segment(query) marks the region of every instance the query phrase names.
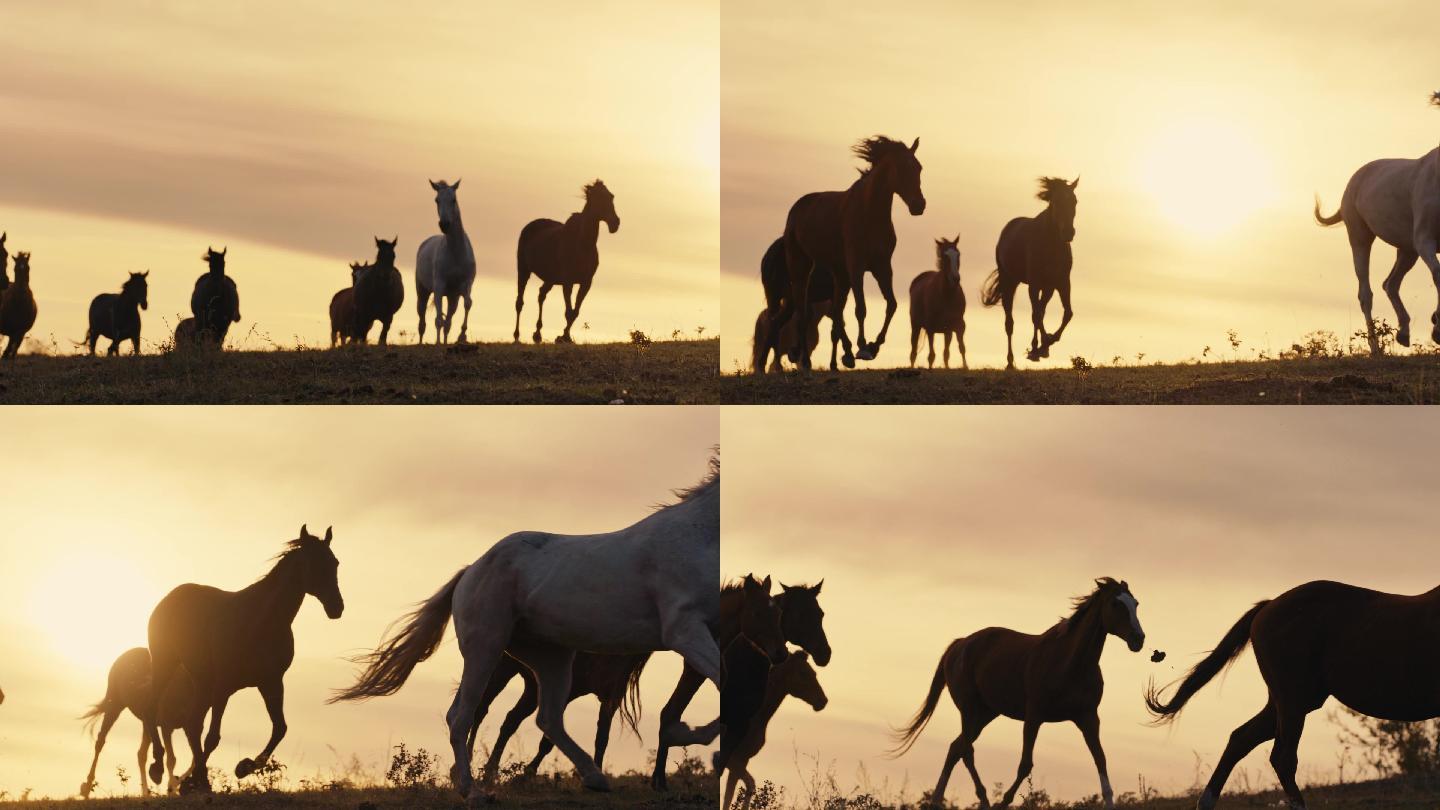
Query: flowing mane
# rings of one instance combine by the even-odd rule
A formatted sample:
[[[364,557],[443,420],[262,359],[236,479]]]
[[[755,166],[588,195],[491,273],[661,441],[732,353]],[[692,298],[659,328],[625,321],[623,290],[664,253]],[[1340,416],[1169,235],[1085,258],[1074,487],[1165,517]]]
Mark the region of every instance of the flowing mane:
[[[1040,190],[1036,195],[1038,199],[1048,202],[1052,199],[1055,193],[1067,191],[1071,188],[1070,184],[1064,178],[1045,176],[1039,178]]]
[[[713,455],[709,461],[709,469],[706,475],[697,483],[689,487],[673,490],[672,493],[676,499],[675,503],[658,505],[656,510],[662,510],[681,504],[707,492],[714,487],[718,487],[720,482],[720,461],[718,455]]]
[[[1061,621],[1073,621],[1083,616],[1090,608],[1099,603],[1102,596],[1107,596],[1121,590],[1128,590],[1128,584],[1109,577],[1102,577],[1095,580],[1096,586],[1092,592],[1071,598],[1072,612],[1069,617],[1062,617]]]
[[[603,181],[597,178],[596,180],[583,186],[582,191],[587,204],[591,199],[592,195],[598,190],[603,190],[609,192]]]
[[[889,155],[910,152],[909,147],[901,142],[882,135],[877,135],[870,138],[859,141],[852,148],[853,154],[869,163],[872,168]],[[861,170],[862,177],[868,170]]]

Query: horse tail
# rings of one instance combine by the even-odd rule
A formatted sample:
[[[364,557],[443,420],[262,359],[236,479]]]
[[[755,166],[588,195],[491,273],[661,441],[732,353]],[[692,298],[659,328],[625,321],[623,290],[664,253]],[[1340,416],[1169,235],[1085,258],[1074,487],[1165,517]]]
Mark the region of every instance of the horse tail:
[[[1314,216],[1318,224],[1328,227],[1340,223],[1342,219],[1343,206],[1332,215],[1328,217],[1323,215],[1321,211],[1321,205],[1318,193],[1315,197]]]
[[[945,672],[947,660],[960,642],[958,639],[950,645],[942,656],[937,666],[925,700],[921,708],[917,711],[908,725],[904,728],[894,729],[892,736],[896,744],[886,755],[890,758],[897,758],[905,754],[914,744],[932,716],[938,704],[941,693],[945,686]]]
[[[452,602],[457,585],[467,569],[460,569],[447,584],[403,619],[405,625],[399,632],[392,635],[387,627],[387,639],[373,652],[353,658],[352,662],[365,665],[365,669],[352,687],[336,691],[326,702],[332,704],[340,701],[361,700],[373,697],[392,695],[402,687],[417,664],[429,658],[440,645],[452,614]]]
[[[765,371],[764,366],[769,354],[770,310],[762,310],[757,317],[752,340],[752,373],[761,374]]]
[[[1000,272],[998,267],[988,275],[982,287],[981,299],[984,307],[992,307],[1000,302],[1001,298],[999,288]]]
[[[627,687],[625,696],[620,707],[620,714],[623,723],[631,729],[637,739],[642,739],[638,726],[642,711],[641,700],[639,688],[640,678],[644,668],[648,662],[651,654],[647,653],[637,657],[635,662],[627,678]]]
[[[1160,696],[1161,688],[1157,688],[1152,680],[1144,693],[1145,702],[1157,725],[1173,722],[1191,697],[1216,676],[1231,665],[1239,656],[1250,642],[1251,626],[1255,617],[1271,600],[1265,600],[1257,603],[1239,619],[1225,635],[1215,649],[1187,673],[1169,701],[1163,701]]]
[[[120,693],[122,685],[119,681],[119,667],[115,666],[112,670],[107,680],[107,688],[104,697],[85,712],[78,719],[84,721],[84,731],[93,738],[95,725],[109,712],[124,710],[124,700]]]

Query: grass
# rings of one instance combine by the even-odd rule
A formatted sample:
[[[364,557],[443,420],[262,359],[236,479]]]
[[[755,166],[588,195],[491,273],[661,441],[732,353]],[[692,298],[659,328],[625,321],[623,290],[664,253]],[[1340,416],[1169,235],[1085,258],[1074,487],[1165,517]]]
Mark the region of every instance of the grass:
[[[0,368],[0,404],[129,404],[152,403],[215,404],[396,404],[401,403],[520,404],[709,404],[717,402],[719,339],[651,341],[640,342],[562,345],[549,344],[473,343],[443,347],[431,345],[353,346],[334,350],[290,349],[188,353],[169,351],[135,357],[24,354]]]

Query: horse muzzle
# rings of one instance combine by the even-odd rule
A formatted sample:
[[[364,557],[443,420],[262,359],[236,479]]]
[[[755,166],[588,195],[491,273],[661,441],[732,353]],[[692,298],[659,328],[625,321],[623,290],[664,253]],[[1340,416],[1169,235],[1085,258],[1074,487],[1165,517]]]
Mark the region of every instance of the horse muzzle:
[[[813,660],[817,666],[824,667],[830,662],[832,653],[831,648],[827,645],[813,650],[806,650],[810,653]]]
[[[617,217],[611,220],[606,220],[607,228],[608,226],[609,233],[614,234],[620,229],[620,219]]]
[[[916,201],[907,201],[907,205],[909,212],[912,216],[922,216],[926,208],[926,199],[922,196]]]
[[[1143,633],[1138,636],[1130,638],[1126,640],[1129,650],[1136,653],[1140,652],[1144,647],[1145,637]]]
[[[148,300],[140,301],[140,306],[142,310],[148,310]]]
[[[324,607],[327,617],[333,620],[341,618],[344,610],[344,603],[342,599],[333,603],[325,603]]]

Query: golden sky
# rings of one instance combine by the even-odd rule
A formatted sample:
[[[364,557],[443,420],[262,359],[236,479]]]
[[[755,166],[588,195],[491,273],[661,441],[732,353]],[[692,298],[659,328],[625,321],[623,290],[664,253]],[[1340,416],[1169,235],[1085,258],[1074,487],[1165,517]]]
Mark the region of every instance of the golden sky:
[[[514,319],[515,243],[522,225],[538,216],[563,220],[582,206],[581,185],[600,176],[614,193],[623,228],[599,238],[600,269],[575,333],[578,340],[617,339],[635,327],[656,335],[718,326],[718,4],[647,2],[480,4],[444,0],[404,8],[371,0],[336,6],[314,0],[258,0],[235,6],[154,0],[143,4],[64,0],[45,4],[7,2],[0,126],[0,229],[9,230],[9,251],[30,250],[40,314],[32,335],[64,352],[85,335],[85,310],[94,294],[117,291],[127,271],[152,270],[144,338],[159,342],[183,314],[206,247],[229,245],[229,270],[240,288],[243,320],[232,334],[250,348],[327,342],[329,297],[349,281],[348,261],[374,258],[373,236],[399,236],[398,262],[408,289],[395,328],[415,335],[414,254],[422,239],[439,231],[428,179],[464,179],[458,199],[478,264],[471,335],[509,341]],[[548,302],[547,339],[564,324],[558,293]],[[532,279],[525,317],[533,324],[536,284]]]
[[[288,734],[276,754],[294,780],[334,771],[353,755],[383,776],[389,746],[402,742],[443,754],[444,771],[450,760],[443,716],[462,666],[452,635],[398,695],[361,704],[323,705],[330,689],[349,684],[355,670],[342,657],[374,646],[385,627],[506,534],[527,528],[576,533],[615,530],[643,518],[674,489],[700,479],[719,431],[714,409],[431,409],[427,412],[373,407],[362,409],[19,409],[8,411],[1,434],[8,458],[28,458],[26,473],[9,483],[0,569],[0,683],[7,698],[0,710],[0,791],[73,796],[88,769],[93,744],[76,717],[104,694],[108,666],[121,651],[145,644],[149,611],[173,586],[191,581],[237,590],[267,572],[270,560],[305,522],[317,535],[333,524],[346,614],[333,622],[308,598],[294,623],[298,655],[286,678]],[[654,746],[656,718],[681,669],[678,655],[656,654],[642,681],[644,743],[614,731],[606,763],[611,771],[648,767],[645,751]],[[263,746],[270,729],[258,692],[246,690],[231,701],[214,765],[228,771]],[[102,795],[121,790],[114,768],[123,765],[134,779],[140,725],[127,714],[112,731],[98,774]],[[594,737],[595,701],[584,698],[566,713],[567,726],[589,751]],[[487,743],[519,693],[519,681],[497,701],[481,733]],[[718,695],[703,688],[686,717],[706,723],[718,711]],[[539,735],[528,722],[509,751],[533,756]],[[180,768],[188,761],[188,747],[181,743]]]
[[[1440,556],[1433,539],[1432,462],[1440,428],[1420,410],[1400,410],[1383,420],[1367,419],[1359,408],[1318,411],[1120,408],[1043,410],[1020,408],[806,409],[726,407],[722,417],[727,469],[722,568],[731,575],[753,570],[788,583],[825,579],[822,601],[834,658],[818,675],[830,702],[820,714],[797,700],[783,704],[750,771],[801,798],[817,764],[847,787],[863,780],[893,795],[906,785],[911,799],[933,786],[947,747],[959,730],[959,714],[947,696],[913,750],[900,760],[884,759],[889,727],[906,722],[922,701],[940,655],[951,640],[990,625],[1040,633],[1069,611],[1068,597],[1088,591],[1095,576],[1129,580],[1148,639],[1142,655],[1111,639],[1101,660],[1107,687],[1100,710],[1102,736],[1116,793],[1146,784],[1169,793],[1207,778],[1232,729],[1264,705],[1263,687],[1250,652],[1227,675],[1201,691],[1172,729],[1150,729],[1140,695],[1149,677],[1166,684],[1199,660],[1250,605],[1312,579],[1334,579],[1402,594],[1433,589]],[[1099,792],[1093,765],[1074,727],[1045,724],[1038,737],[1033,784],[1057,797],[1076,798]],[[977,743],[977,766],[987,784],[1014,779],[1021,724],[1000,718]],[[1325,719],[1334,702],[1310,716],[1300,750],[1302,782],[1336,774],[1336,727]],[[1266,744],[1244,761],[1230,785],[1275,786]],[[969,778],[960,767],[951,781],[951,800],[972,801]],[[1169,653],[1164,664],[1149,663],[1152,648]]]
[[[1315,192],[1334,211],[1350,173],[1372,158],[1421,156],[1440,142],[1440,117],[1426,108],[1426,97],[1440,82],[1432,55],[1432,5],[1422,0],[1360,5],[1332,0],[1206,3],[1203,7],[1111,0],[1081,4],[922,0],[840,5],[810,0],[786,4],[733,0],[722,16],[722,366],[746,365],[755,315],[765,303],[757,275],[761,255],[782,230],[789,205],[806,192],[847,188],[855,176],[849,145],[874,133],[920,142],[927,210],[920,219],[894,208],[899,243],[894,258],[899,309],[879,365],[908,363],[907,287],[916,274],[934,267],[934,238],[962,232],[962,281],[969,299],[967,340],[971,364],[1004,365],[1003,314],[979,306],[979,286],[994,267],[995,240],[1007,220],[1040,212],[1035,179],[1041,175],[1081,176],[1073,275],[1075,318],[1048,363],[1067,366],[1073,354],[1100,362],[1198,358],[1206,346],[1232,356],[1225,331],[1237,330],[1243,358],[1258,348],[1274,354],[1313,329],[1347,334],[1364,325],[1343,229],[1321,230],[1310,217]],[[1434,309],[1436,290],[1422,265],[1402,288],[1420,334]],[[1376,248],[1372,270],[1377,315],[1396,321],[1378,286],[1394,259],[1393,249]],[[873,279],[868,283],[872,338],[884,313]],[[1016,321],[1029,325],[1028,302],[1022,297]],[[1059,325],[1057,301],[1048,328]],[[1028,327],[1015,336],[1028,346]],[[853,305],[846,319],[854,337]]]

